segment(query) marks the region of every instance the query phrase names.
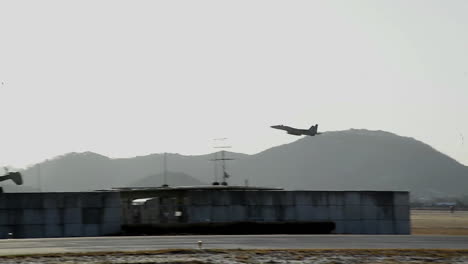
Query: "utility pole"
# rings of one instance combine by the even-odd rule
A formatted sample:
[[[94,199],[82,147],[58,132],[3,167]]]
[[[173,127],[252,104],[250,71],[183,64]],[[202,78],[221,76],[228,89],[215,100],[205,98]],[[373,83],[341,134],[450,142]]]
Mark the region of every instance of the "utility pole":
[[[42,181],[41,168],[41,164],[39,163],[37,164],[37,168],[38,182],[39,192],[42,192]]]
[[[210,160],[214,162],[214,180],[212,184],[213,185],[219,185],[218,178],[218,174],[217,157],[217,152],[215,152],[214,155],[214,159]]]
[[[162,187],[168,187],[169,185],[167,183],[167,154],[165,151],[163,158],[163,183]]]

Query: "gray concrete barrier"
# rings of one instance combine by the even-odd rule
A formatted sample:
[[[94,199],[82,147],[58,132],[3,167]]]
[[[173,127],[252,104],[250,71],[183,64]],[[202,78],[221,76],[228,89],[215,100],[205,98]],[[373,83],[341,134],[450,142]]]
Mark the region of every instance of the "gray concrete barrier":
[[[31,238],[54,237],[93,236],[109,235],[119,233],[121,229],[121,219],[122,213],[120,200],[120,194],[117,192],[93,192],[85,193],[81,192],[79,193],[4,193],[0,194],[0,238]]]
[[[155,191],[153,195],[172,199],[175,203],[172,207],[182,211],[183,217],[175,217],[163,223],[159,221],[148,221],[132,222],[133,217],[131,208],[124,209],[124,222],[128,224],[139,224],[156,226],[160,224],[174,224],[185,225],[207,223],[224,223],[228,224],[245,222],[266,223],[280,223],[284,222],[293,223],[333,222],[336,227],[333,232],[339,234],[410,234],[409,205],[409,192],[377,191],[289,191],[267,190],[193,190],[179,191],[165,190]],[[174,215],[174,212],[162,207],[142,207],[142,210],[166,210],[158,214]],[[122,193],[123,204],[130,204],[125,197],[126,193]],[[132,198],[138,196],[138,191],[130,193]]]

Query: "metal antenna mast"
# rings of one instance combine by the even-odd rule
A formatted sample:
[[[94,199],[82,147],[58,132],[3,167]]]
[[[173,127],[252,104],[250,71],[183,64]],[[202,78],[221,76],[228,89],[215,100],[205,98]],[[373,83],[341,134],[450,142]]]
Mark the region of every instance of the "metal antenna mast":
[[[169,185],[167,183],[167,154],[165,151],[163,158],[163,183],[162,187],[168,187]]]
[[[219,185],[218,178],[217,174],[218,175],[217,158],[217,152],[215,152],[214,155],[214,159],[210,160],[214,162],[214,180],[213,185]]]
[[[225,150],[223,149],[231,148],[231,146],[216,146],[213,148],[219,148],[224,150],[221,150],[221,158],[217,158],[217,154],[215,151],[215,159],[211,160],[215,162],[215,182],[213,182],[213,185],[219,185],[217,174],[217,162],[220,161],[222,162],[222,180],[221,185],[228,186],[227,179],[231,176],[227,173],[226,168],[226,161],[229,160],[235,160],[230,158],[226,158]],[[219,138],[217,139],[213,139],[216,140],[225,140],[228,138]]]
[[[38,162],[37,166],[38,182],[39,192],[42,192],[42,177],[41,164],[39,163]]]

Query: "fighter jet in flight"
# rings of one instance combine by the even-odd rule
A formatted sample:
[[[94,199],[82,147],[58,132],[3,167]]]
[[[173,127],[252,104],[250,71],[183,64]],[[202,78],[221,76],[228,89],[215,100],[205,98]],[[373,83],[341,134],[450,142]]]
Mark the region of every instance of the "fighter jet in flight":
[[[298,136],[303,135],[313,136],[321,134],[322,133],[317,132],[318,128],[318,124],[314,125],[316,126],[311,126],[308,130],[306,129],[299,129],[287,126],[282,125],[278,125],[272,126],[270,127],[276,129],[284,130],[289,134]]]

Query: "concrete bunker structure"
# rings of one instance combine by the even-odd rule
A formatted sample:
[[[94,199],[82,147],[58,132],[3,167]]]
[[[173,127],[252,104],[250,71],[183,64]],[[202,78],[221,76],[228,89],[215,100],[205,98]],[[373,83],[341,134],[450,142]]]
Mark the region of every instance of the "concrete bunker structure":
[[[0,193],[0,238],[28,238],[96,236],[123,234],[166,234],[170,233],[195,234],[271,234],[275,233],[304,234],[410,234],[409,192],[377,191],[288,191],[272,188],[224,186],[199,186],[193,187],[140,188],[120,188],[113,191],[105,191],[69,193]]]
[[[122,217],[123,230],[129,233],[158,234],[167,233],[234,234],[289,233],[313,234],[317,233],[354,234],[410,234],[409,192],[379,191],[285,191],[280,189],[227,186],[204,186],[200,187],[151,188],[123,188],[119,189],[122,201]]]
[[[96,236],[119,234],[121,230],[121,211],[120,194],[117,192],[69,192],[65,193],[0,193],[0,238],[30,238],[63,237]]]

